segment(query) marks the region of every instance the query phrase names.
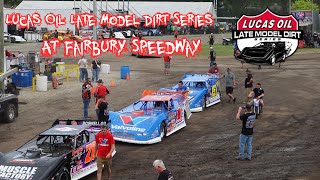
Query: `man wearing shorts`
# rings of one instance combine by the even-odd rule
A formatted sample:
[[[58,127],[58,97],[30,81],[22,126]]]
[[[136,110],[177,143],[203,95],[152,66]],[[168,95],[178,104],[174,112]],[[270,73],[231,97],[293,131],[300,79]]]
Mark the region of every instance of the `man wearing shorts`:
[[[111,173],[112,157],[112,153],[115,149],[115,142],[113,137],[111,133],[110,135],[110,128],[103,124],[101,127],[101,131],[97,134],[95,139],[96,143],[96,147],[95,145],[96,150],[97,170],[97,180],[101,180],[102,176],[102,175],[103,164],[106,169],[107,169],[108,178],[106,179],[110,180],[111,178]]]
[[[257,87],[253,89],[249,96],[251,98],[255,97],[253,98],[258,99],[261,105],[261,112],[264,105],[263,100],[264,95],[264,91],[261,86],[261,83],[257,83],[256,86]]]
[[[226,82],[226,93],[229,97],[229,98],[228,102],[230,103],[232,99],[233,103],[235,103],[236,99],[232,94],[233,94],[233,90],[235,87],[236,83],[235,79],[235,75],[232,73],[230,68],[227,68],[227,73],[226,73],[219,79],[224,78],[225,78]]]
[[[164,54],[164,75],[171,75],[169,74],[170,64],[172,57],[166,54],[165,56]]]

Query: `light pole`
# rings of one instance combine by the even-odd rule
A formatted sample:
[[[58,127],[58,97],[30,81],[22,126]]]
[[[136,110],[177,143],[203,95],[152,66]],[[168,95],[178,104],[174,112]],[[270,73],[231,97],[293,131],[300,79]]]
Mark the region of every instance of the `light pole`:
[[[97,16],[97,4],[96,0],[93,0],[93,13],[96,18]],[[93,26],[93,40],[97,40],[97,26]]]
[[[3,33],[4,29],[4,15],[3,11],[4,7],[4,1],[0,0],[0,18],[1,16],[0,21],[0,72],[5,72],[5,67],[4,67],[6,63],[4,53],[4,31]],[[3,86],[0,88],[3,89]],[[2,83],[0,83],[0,84],[4,84]]]
[[[289,14],[291,14],[291,0],[289,0]]]

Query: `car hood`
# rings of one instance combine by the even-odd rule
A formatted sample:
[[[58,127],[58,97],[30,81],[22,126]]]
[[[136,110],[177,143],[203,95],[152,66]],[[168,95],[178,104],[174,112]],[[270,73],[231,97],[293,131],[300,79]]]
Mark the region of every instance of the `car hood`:
[[[144,115],[133,115],[133,113],[129,112],[124,113],[118,112],[110,112],[109,115],[111,122],[111,132],[126,132],[134,134],[143,133],[149,132],[150,127],[151,129],[158,119],[166,117],[164,116],[166,115],[162,112],[156,112],[158,111],[153,109],[148,111],[143,111]]]
[[[43,155],[42,157],[32,158],[25,157],[24,154],[26,152],[13,151],[6,154],[0,155],[0,180],[15,179],[20,180],[25,179],[32,180],[47,179],[51,176],[58,165],[64,160],[64,156],[56,157],[52,157],[49,155]]]

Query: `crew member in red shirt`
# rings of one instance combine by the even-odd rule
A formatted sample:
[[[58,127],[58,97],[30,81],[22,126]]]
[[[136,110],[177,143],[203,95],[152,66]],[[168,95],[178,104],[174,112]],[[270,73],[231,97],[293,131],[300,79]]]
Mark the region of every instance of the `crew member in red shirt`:
[[[212,75],[219,75],[219,69],[216,63],[214,63],[214,67],[213,65],[209,70],[207,74]]]
[[[164,56],[164,75],[170,75],[169,73],[171,58],[172,60],[172,56],[170,56],[166,54]]]
[[[106,169],[107,169],[107,174],[108,178],[106,179],[110,180],[111,178],[111,172],[112,158],[112,154],[115,149],[115,142],[113,137],[111,133],[110,132],[110,127],[106,127],[108,126],[104,124],[102,125],[101,126],[101,131],[97,134],[95,139],[96,143],[95,148],[96,150],[95,155],[97,162],[97,180],[101,180],[102,176],[102,174],[103,164]]]
[[[99,96],[103,96],[105,101],[106,99],[107,94],[110,94],[109,90],[107,88],[103,83],[105,83],[101,80],[103,79],[99,79],[97,82],[98,84],[95,91],[94,95],[96,98],[95,104],[96,102],[97,104],[98,98]]]

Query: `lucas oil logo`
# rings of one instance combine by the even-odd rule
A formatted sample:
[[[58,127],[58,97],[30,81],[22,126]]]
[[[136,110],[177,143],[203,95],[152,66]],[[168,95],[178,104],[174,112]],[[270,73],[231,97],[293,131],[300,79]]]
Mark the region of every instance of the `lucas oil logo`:
[[[238,20],[237,25],[237,30],[232,31],[232,37],[236,42],[237,47],[240,52],[236,56],[239,60],[254,64],[266,64],[273,65],[279,62],[284,62],[286,58],[292,55],[297,49],[299,44],[299,40],[303,39],[303,31],[298,30],[299,24],[298,22],[292,14],[287,16],[279,16],[272,12],[267,8],[264,12],[258,15],[254,16],[248,16],[244,15]]]
[[[0,165],[0,179],[5,179],[12,180],[10,179],[19,180],[27,180],[32,179],[37,169],[37,167],[33,167],[19,166],[8,166]]]

